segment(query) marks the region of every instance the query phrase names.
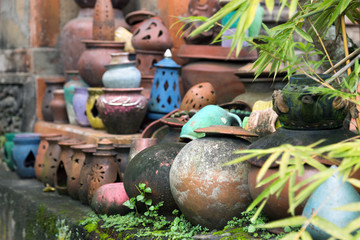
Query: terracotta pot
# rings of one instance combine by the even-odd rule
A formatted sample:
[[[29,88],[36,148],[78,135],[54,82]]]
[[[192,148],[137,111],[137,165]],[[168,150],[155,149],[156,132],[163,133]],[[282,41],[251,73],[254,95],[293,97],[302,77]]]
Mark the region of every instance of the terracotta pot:
[[[48,148],[45,154],[43,162],[43,167],[41,176],[41,180],[44,184],[48,184],[52,186],[54,186],[54,178],[55,172],[57,168],[60,154],[61,150],[60,146],[58,144],[59,141],[62,141],[70,138],[64,136],[60,136],[58,137],[52,137],[46,138],[46,139],[49,144]]]
[[[71,146],[84,144],[85,142],[75,139],[69,139],[71,140],[67,140],[59,142],[58,145],[60,146],[61,150],[57,167],[55,171],[54,180],[54,185],[58,193],[62,195],[68,195],[67,184],[67,180],[68,176],[71,172],[71,159],[74,154],[74,152]]]
[[[59,133],[42,133],[44,134],[40,134],[40,142],[37,153],[35,161],[34,168],[36,178],[40,181],[42,181],[42,175],[44,164],[44,160],[46,152],[49,146],[49,144],[47,140],[47,138],[55,137],[59,137],[62,135]]]
[[[130,160],[134,158],[138,153],[145,149],[158,143],[158,139],[154,138],[140,138],[138,139],[133,139],[130,146],[129,158]]]
[[[111,63],[111,58],[110,54],[112,53],[123,52],[124,46],[124,42],[104,41],[86,40],[82,42],[86,45],[86,49],[81,55],[78,62],[78,68],[81,76],[86,83],[91,87],[102,87],[103,85],[102,80],[102,76],[106,70],[105,65]]]
[[[115,152],[117,153],[115,157],[115,162],[116,162],[121,173],[121,179],[122,179],[128,163],[130,155],[129,156],[131,144],[114,144]]]
[[[75,89],[75,93],[73,99],[73,103],[76,120],[76,121],[80,126],[85,127],[89,127],[90,125],[90,121],[89,123],[88,117],[86,113],[86,108],[88,97],[88,92],[87,87],[78,87],[76,88]]]
[[[241,217],[241,212],[245,210],[251,202],[250,193],[248,187],[248,171],[249,165],[246,161],[239,164],[228,166],[223,165],[237,157],[233,152],[237,150],[243,149],[249,145],[249,142],[237,137],[221,137],[205,137],[191,141],[179,152],[174,161],[170,171],[170,185],[172,194],[177,205],[186,218],[194,225],[200,225],[212,229],[220,229],[227,224],[227,221],[231,220],[235,217]]]
[[[124,184],[126,192],[129,197],[135,197],[138,195],[138,191],[136,187],[140,183],[145,183],[148,188],[149,186],[153,192],[146,197],[152,199],[153,205],[163,201],[164,205],[159,209],[159,213],[167,216],[171,216],[174,209],[178,209],[170,190],[169,177],[169,172],[175,158],[179,152],[186,145],[183,143],[160,143],[149,147],[140,152],[129,162],[124,175]],[[145,211],[145,207],[140,205],[137,207],[141,211]]]
[[[93,156],[92,154],[97,151],[96,150],[90,149],[85,149],[87,150],[83,150],[83,151],[85,155],[85,159],[83,165],[80,172],[79,181],[79,186],[78,195],[80,202],[86,205],[89,205],[88,194],[89,179],[89,175],[91,170],[90,166],[93,164]]]
[[[93,39],[92,33],[93,25],[94,8],[83,8],[82,10],[81,8],[77,17],[69,21],[63,28],[60,35],[60,52],[64,70],[64,72],[70,70],[78,70],[77,64],[79,59],[81,55],[86,49],[85,45],[81,42],[84,40]],[[121,10],[114,9],[115,21],[115,29],[121,26],[125,28],[129,28],[129,26],[125,23],[123,14]],[[95,1],[92,2],[95,4]]]
[[[95,6],[96,2],[96,0],[75,0],[76,3],[82,8],[93,8]],[[112,0],[111,2],[113,7],[116,8],[121,9],[125,7],[128,3],[131,0]]]
[[[72,157],[71,158],[71,166],[70,168],[71,170],[67,178],[67,189],[69,194],[71,198],[75,199],[79,199],[78,192],[79,188],[79,184],[80,174],[82,168],[86,157],[84,152],[82,151],[88,149],[92,150],[96,150],[96,145],[92,144],[87,144],[83,145],[77,145],[71,146],[71,150],[72,149],[74,153]]]
[[[207,82],[205,82],[197,84],[189,89],[183,98],[181,102],[181,104],[179,108],[180,111],[189,111],[193,109],[198,110],[207,105],[215,105],[216,103],[216,93],[214,88],[211,83]]]
[[[42,101],[42,106],[41,110],[42,114],[44,120],[52,122],[54,120],[53,117],[52,111],[50,107],[50,102],[53,100],[54,96],[53,92],[57,89],[63,89],[63,87],[65,80],[63,77],[55,77],[53,78],[49,78],[45,79],[46,89],[45,87],[44,95]]]
[[[150,18],[155,16],[155,14],[149,11],[145,10],[138,10],[129,13],[125,16],[125,20],[128,25],[130,25],[131,29],[131,32],[135,32],[136,28],[140,26],[142,23],[144,21]]]
[[[93,27],[93,40],[97,40],[112,41],[114,40],[115,24],[112,4],[110,0],[97,0],[94,8]]]
[[[50,103],[50,107],[52,111],[54,123],[59,124],[64,124],[69,123],[69,122],[66,109],[66,104],[64,96],[64,90],[62,89],[57,89],[52,93],[54,93],[54,97],[52,101]]]
[[[165,57],[163,56],[165,51],[144,50],[136,49],[136,67],[140,70],[142,77],[144,77],[153,78],[156,69],[153,65],[157,63],[160,61]]]
[[[126,89],[118,88],[103,88],[104,94],[100,96],[97,106],[101,120],[102,119],[107,131],[113,134],[128,134],[137,133],[146,114],[147,110],[147,106],[148,100],[141,94],[142,88],[130,88]]]
[[[99,97],[103,94],[103,92],[102,88],[88,88],[88,94],[89,92],[88,98],[86,104],[86,114],[88,118],[90,124],[92,128],[97,129],[105,129],[105,127],[100,117],[99,116],[99,112],[96,105],[97,102]]]
[[[91,203],[91,208],[98,214],[102,214],[113,215],[118,214],[123,215],[127,214],[130,210],[130,209],[122,204],[130,199],[127,195],[122,182],[117,182],[119,183],[114,183],[106,184],[98,188],[94,194]]]

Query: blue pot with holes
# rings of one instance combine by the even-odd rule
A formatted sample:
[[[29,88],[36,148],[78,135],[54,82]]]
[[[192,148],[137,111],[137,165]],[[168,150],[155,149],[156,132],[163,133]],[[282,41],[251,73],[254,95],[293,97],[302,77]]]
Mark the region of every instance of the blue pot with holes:
[[[13,151],[12,149],[12,154],[14,166],[15,171],[16,171],[20,178],[31,178],[35,177],[34,166],[37,153],[40,142],[40,138],[39,134],[33,133],[23,133],[21,134],[16,134],[13,140],[14,144]]]

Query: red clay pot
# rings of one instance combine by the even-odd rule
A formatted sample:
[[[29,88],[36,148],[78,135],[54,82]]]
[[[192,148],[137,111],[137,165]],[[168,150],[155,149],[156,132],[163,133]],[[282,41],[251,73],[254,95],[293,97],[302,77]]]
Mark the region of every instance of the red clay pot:
[[[53,91],[54,96],[53,100],[50,103],[50,107],[52,112],[53,118],[54,123],[59,124],[64,124],[69,123],[69,122],[66,109],[66,104],[64,96],[64,90],[62,89],[57,89]]]

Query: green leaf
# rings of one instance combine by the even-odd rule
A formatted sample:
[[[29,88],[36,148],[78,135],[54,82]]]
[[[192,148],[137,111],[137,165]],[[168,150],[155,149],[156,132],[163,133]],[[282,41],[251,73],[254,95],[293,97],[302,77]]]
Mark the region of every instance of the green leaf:
[[[152,193],[152,192],[150,187],[146,187],[144,190],[145,193]]]
[[[289,17],[292,17],[296,10],[297,5],[298,1],[299,0],[291,0],[290,6],[289,9]]]
[[[359,229],[360,229],[360,217],[359,217],[355,219],[348,224],[345,228],[345,230],[349,233],[351,233]]]
[[[272,14],[274,8],[275,2],[274,0],[265,0],[265,4],[267,9],[270,14]]]
[[[288,226],[296,226],[304,224],[307,220],[307,218],[303,216],[296,216],[292,217],[279,220],[278,220],[262,225],[256,227],[260,228],[280,228]]]
[[[146,184],[144,183],[139,183],[139,185],[138,185],[141,190],[144,190],[146,186]]]
[[[342,211],[352,211],[350,212],[360,211],[360,202],[352,202],[354,203],[347,204],[339,207],[333,208],[333,210]]]
[[[301,236],[301,240],[312,240],[312,238],[310,234],[306,231],[302,232]]]
[[[347,240],[352,238],[351,234],[347,233],[346,231],[334,224],[320,217],[316,216],[314,216],[310,221],[312,224],[318,227],[323,230],[323,231],[336,238],[340,239]]]
[[[141,202],[146,198],[142,195],[138,195],[136,198],[137,201]]]
[[[145,204],[149,206],[152,205],[152,199],[149,199],[145,201]]]
[[[248,231],[249,233],[253,233],[257,230],[256,229],[254,225],[249,225],[248,227]]]
[[[312,38],[309,36],[311,35],[309,35],[301,29],[297,27],[295,27],[295,31],[304,39],[309,42],[313,42]]]

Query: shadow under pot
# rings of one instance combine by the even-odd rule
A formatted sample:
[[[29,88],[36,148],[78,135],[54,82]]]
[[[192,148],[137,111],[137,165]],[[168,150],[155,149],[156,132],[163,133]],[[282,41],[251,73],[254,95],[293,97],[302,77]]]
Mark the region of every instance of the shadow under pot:
[[[102,94],[97,102],[97,106],[99,113],[99,115],[103,122],[106,128],[107,132],[114,134],[133,134],[138,132],[143,121],[145,117],[147,110],[148,100],[141,94],[142,88],[103,88],[104,94]]]
[[[84,144],[86,143],[77,139],[71,139],[63,141],[62,141],[57,144],[60,146],[61,150],[59,157],[59,161],[55,172],[54,179],[54,185],[57,191],[60,195],[68,195],[67,185],[67,181],[68,175],[71,171],[71,159],[74,154],[74,150],[70,147],[72,146]]]
[[[99,98],[103,93],[103,92],[102,88],[88,88],[88,98],[86,104],[86,114],[88,118],[90,124],[92,128],[97,129],[105,129],[104,123],[103,122],[99,116],[99,112],[97,106],[97,102]]]
[[[15,170],[19,176],[19,177],[24,178],[31,178],[35,177],[34,166],[40,140],[39,134],[31,133],[25,133],[23,134],[16,134],[15,138],[13,139],[14,145],[12,153],[13,161]]]

